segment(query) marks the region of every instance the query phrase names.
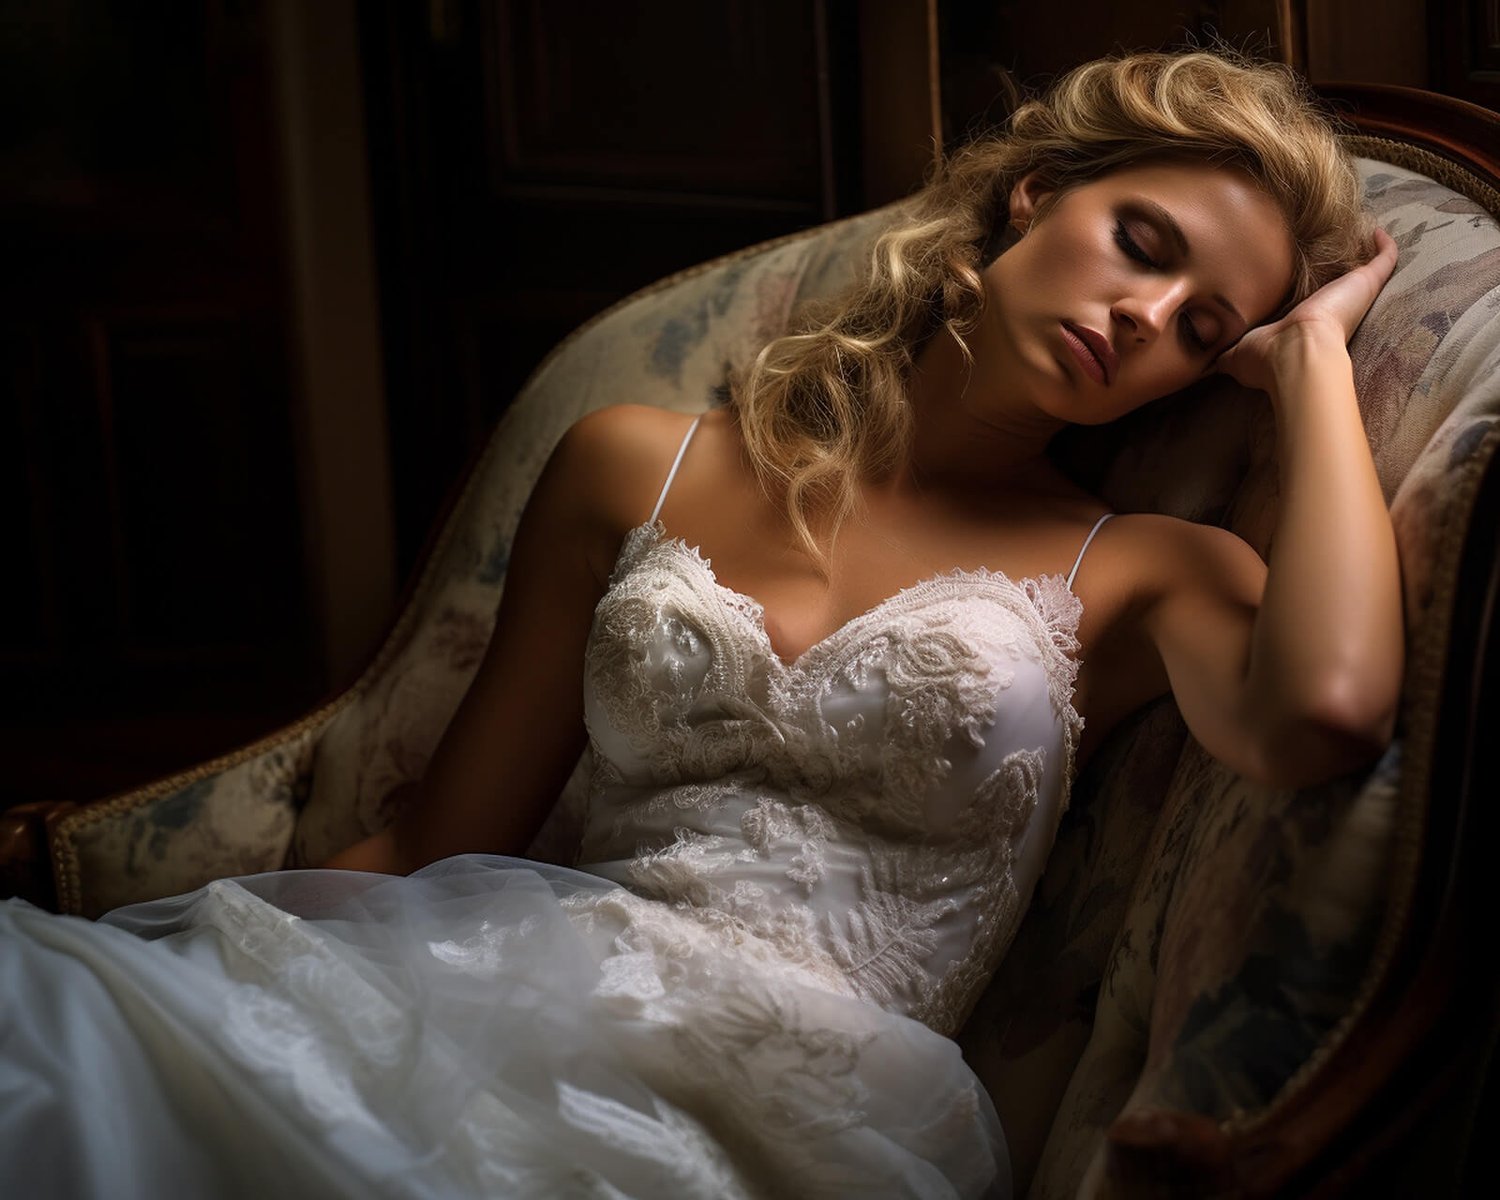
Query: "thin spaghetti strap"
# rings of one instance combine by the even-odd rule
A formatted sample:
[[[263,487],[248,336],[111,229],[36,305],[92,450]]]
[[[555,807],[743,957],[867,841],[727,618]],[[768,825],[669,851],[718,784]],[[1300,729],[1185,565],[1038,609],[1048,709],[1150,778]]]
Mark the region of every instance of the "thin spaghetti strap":
[[[1071,590],[1075,578],[1083,559],[1085,552],[1103,524],[1115,514],[1111,513],[1106,513],[1097,520],[1085,541],[1066,580],[1066,586]]]
[[[647,524],[655,523],[691,440],[701,420],[701,413],[690,425],[684,437],[668,474]]]

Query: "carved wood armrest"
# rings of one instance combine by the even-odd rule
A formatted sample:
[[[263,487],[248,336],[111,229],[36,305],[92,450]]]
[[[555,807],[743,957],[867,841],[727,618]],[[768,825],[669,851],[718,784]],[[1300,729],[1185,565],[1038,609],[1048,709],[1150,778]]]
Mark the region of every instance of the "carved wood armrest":
[[[14,806],[0,813],[0,898],[19,897],[53,912],[58,910],[55,880],[50,854],[47,830],[51,823],[80,806],[74,801],[37,801]]]

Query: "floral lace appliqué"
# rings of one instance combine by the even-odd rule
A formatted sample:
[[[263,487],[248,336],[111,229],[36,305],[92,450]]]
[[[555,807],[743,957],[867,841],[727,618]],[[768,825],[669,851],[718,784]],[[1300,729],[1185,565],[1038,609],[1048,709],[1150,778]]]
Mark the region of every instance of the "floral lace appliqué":
[[[585,661],[595,773],[585,844],[593,861],[613,863],[646,908],[631,914],[632,936],[652,943],[653,962],[679,961],[646,934],[649,912],[671,912],[667,925],[786,969],[950,1032],[959,1025],[1014,934],[1025,884],[1014,879],[1016,838],[1037,819],[1044,799],[1053,822],[1065,803],[1081,721],[1071,706],[1081,606],[1058,575],[1016,582],[988,570],[952,572],[908,588],[844,625],[788,664],[772,650],[759,604],[719,584],[707,560],[655,524],[631,532],[596,614]],[[1007,706],[1041,704],[1053,714],[1053,732],[1047,742],[1007,744],[1001,719]],[[935,821],[935,805],[956,816]]]

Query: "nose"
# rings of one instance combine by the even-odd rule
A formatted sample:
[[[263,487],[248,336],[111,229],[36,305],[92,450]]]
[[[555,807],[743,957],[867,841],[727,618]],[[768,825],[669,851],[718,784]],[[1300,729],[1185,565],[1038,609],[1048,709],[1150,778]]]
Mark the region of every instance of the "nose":
[[[1153,281],[1141,281],[1126,295],[1119,298],[1111,308],[1111,316],[1124,327],[1130,340],[1139,343],[1151,342],[1168,326],[1173,314],[1183,301],[1186,281],[1161,279]]]

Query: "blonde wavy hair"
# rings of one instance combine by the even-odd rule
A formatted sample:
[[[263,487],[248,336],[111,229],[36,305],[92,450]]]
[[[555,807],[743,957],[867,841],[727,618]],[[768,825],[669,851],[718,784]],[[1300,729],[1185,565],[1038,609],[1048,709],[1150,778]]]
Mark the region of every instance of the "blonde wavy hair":
[[[905,390],[915,354],[928,337],[946,327],[963,347],[983,308],[982,266],[1007,227],[1010,190],[1021,177],[1034,170],[1054,201],[1067,190],[1121,168],[1149,161],[1204,162],[1243,169],[1280,206],[1293,238],[1292,304],[1373,253],[1356,172],[1326,112],[1292,69],[1220,51],[1140,54],[1091,62],[1065,75],[1043,96],[1017,107],[1001,134],[969,144],[940,166],[931,181],[907,202],[897,223],[875,240],[864,279],[836,300],[800,311],[787,334],[772,341],[731,385],[732,402],[751,462],[768,494],[782,500],[799,540],[821,567],[838,528],[857,508],[860,482],[882,477],[904,460],[911,421]]]

